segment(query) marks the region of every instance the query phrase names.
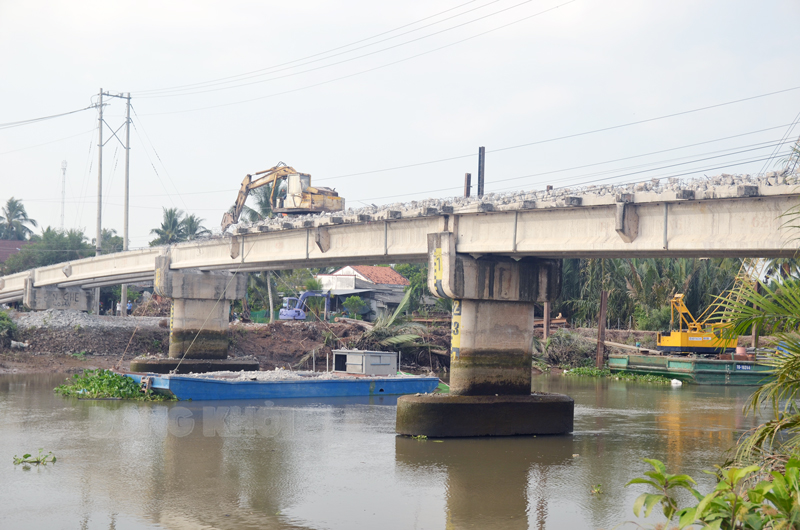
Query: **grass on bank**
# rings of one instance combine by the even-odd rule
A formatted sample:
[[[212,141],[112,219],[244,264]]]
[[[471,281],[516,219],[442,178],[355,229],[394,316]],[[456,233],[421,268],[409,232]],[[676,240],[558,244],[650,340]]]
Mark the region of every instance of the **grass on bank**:
[[[143,392],[138,384],[132,379],[113,372],[109,370],[99,369],[97,370],[86,370],[81,374],[76,374],[64,384],[54,388],[55,393],[65,396],[95,399],[127,399],[145,401],[164,401],[175,400],[172,397],[154,393],[150,390]]]

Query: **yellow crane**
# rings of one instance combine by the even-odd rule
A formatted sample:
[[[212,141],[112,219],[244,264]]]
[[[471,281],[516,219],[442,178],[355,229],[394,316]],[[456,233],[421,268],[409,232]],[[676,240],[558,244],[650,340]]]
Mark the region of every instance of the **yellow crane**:
[[[738,341],[738,337],[725,338],[725,330],[730,328],[730,324],[724,321],[710,322],[711,318],[720,318],[717,309],[721,308],[724,301],[730,299],[738,302],[741,297],[741,288],[744,283],[754,284],[763,274],[765,261],[746,258],[742,262],[734,283],[733,287],[720,296],[696,320],[684,303],[684,294],[676,294],[671,301],[671,332],[657,334],[657,349],[664,352],[689,354],[694,353],[706,353],[711,354],[735,351]]]
[[[711,354],[734,351],[737,344],[737,337],[725,338],[723,331],[731,325],[722,322],[708,323],[705,316],[714,305],[710,306],[698,319],[694,318],[684,302],[684,294],[676,294],[671,301],[671,331],[657,334],[657,350],[667,353],[678,353],[683,354],[702,353]]]
[[[311,175],[299,172],[292,167],[280,162],[275,166],[266,170],[246,175],[239,190],[233,210],[224,214],[221,225],[223,233],[229,226],[238,222],[248,196],[253,189],[272,184],[272,190],[270,196],[270,204],[273,212],[285,214],[301,214],[343,211],[345,206],[345,201],[334,189],[323,187],[312,187],[310,183]]]

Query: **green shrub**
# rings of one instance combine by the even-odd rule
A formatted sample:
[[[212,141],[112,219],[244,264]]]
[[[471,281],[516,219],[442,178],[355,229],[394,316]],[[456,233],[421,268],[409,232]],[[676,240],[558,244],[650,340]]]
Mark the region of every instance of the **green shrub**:
[[[349,297],[344,301],[342,305],[347,309],[348,313],[351,318],[357,318],[362,308],[366,306],[366,303],[358,296],[353,295]]]
[[[11,341],[14,337],[17,329],[16,324],[11,319],[6,312],[0,311],[0,347],[9,347]]]
[[[586,365],[587,363],[591,364],[596,347],[594,343],[582,337],[578,333],[564,329],[559,329],[554,333],[544,342],[538,341],[538,347],[542,350],[538,357],[550,366],[562,366],[573,367]]]
[[[638,305],[634,310],[634,316],[635,326],[637,330],[641,330],[665,332],[669,330],[671,319],[671,306],[666,306],[655,309],[648,309]]]
[[[694,525],[716,529],[788,530],[800,528],[800,459],[790,459],[786,465],[784,472],[773,471],[767,475],[768,480],[761,480],[751,486],[758,477],[759,467],[754,465],[742,468],[732,467],[727,469],[717,468],[718,483],[711,493],[703,495],[694,489],[695,481],[687,475],[669,475],[663,463],[654,459],[644,459],[654,469],[644,473],[645,477],[632,479],[626,486],[633,484],[648,484],[656,493],[642,493],[635,501],[633,510],[637,518],[644,508],[644,516],[648,518],[655,506],[660,505],[664,515],[670,522],[677,517],[679,530]],[[688,490],[697,502],[681,509],[672,492],[678,489]]]

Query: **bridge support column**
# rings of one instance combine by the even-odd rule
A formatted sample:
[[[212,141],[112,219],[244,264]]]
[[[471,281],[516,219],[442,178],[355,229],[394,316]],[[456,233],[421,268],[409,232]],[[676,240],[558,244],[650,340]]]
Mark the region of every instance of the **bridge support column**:
[[[241,362],[228,359],[228,334],[230,305],[231,301],[245,296],[247,278],[246,274],[233,274],[225,272],[203,272],[192,270],[170,270],[167,256],[156,258],[155,293],[172,299],[168,359],[131,362],[131,371],[166,372],[178,368],[181,373],[190,371],[195,372],[222,370],[258,370],[258,361]]]
[[[552,434],[572,432],[574,401],[566,395],[531,393],[531,370],[533,347],[534,303],[556,299],[560,290],[561,261],[532,258],[514,259],[493,256],[472,257],[456,254],[454,234],[449,233],[429,234],[429,286],[435,295],[454,299],[451,335],[451,393],[419,396],[403,396],[398,399],[396,431],[401,434],[441,437]]]

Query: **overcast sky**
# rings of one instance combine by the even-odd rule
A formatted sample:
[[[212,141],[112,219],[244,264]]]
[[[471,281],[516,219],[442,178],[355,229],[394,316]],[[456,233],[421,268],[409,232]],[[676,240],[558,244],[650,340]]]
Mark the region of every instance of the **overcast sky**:
[[[462,194],[464,172],[477,173],[477,147],[486,146],[486,192],[580,185],[592,182],[630,182],[674,175],[684,177],[774,170],[774,162],[765,162],[785,134],[796,140],[800,129],[788,130],[800,111],[800,90],[784,90],[800,87],[800,1],[453,0],[387,2],[343,1],[80,1],[0,0],[0,125],[76,110],[95,104],[100,87],[113,93],[130,92],[134,108],[131,159],[131,247],[146,247],[165,207],[176,207],[204,218],[206,227],[217,229],[244,176],[282,161],[312,175],[312,183],[335,187],[352,207]],[[91,239],[95,232],[97,176],[97,110],[21,126],[0,128],[0,203],[12,196],[23,200],[28,212],[42,226],[61,224],[61,164],[67,161],[65,228],[84,228]],[[122,233],[123,150],[114,138],[104,147],[104,225]],[[538,142],[776,92],[782,93],[612,130],[542,143]],[[122,100],[114,100],[105,110],[108,125],[115,129],[125,122]],[[386,171],[379,170],[447,159],[451,160]]]

